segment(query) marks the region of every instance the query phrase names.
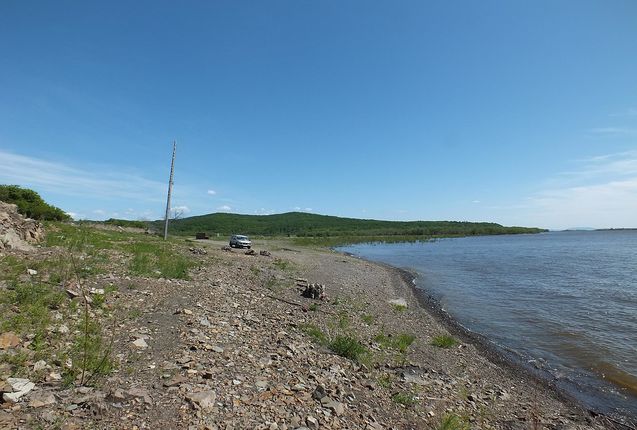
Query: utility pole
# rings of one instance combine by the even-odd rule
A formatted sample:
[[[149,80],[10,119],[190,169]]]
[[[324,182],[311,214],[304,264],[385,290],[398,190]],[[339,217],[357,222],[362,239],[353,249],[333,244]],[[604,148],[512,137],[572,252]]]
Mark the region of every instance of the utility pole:
[[[166,208],[165,219],[164,236],[164,240],[166,240],[168,235],[168,226],[170,213],[171,203],[171,197],[173,184],[174,166],[176,147],[176,143],[177,142],[173,141],[173,149],[170,174],[168,188],[167,203]]]

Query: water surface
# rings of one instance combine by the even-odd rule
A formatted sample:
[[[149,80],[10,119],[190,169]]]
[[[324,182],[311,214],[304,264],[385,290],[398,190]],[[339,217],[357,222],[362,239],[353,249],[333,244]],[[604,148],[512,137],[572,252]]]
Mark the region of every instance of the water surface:
[[[439,301],[442,307],[469,330],[482,334],[501,348],[511,351],[521,360],[540,369],[559,381],[561,386],[593,410],[637,418],[637,231],[554,232],[532,235],[487,236],[438,240],[430,242],[390,244],[358,244],[338,249],[367,259],[384,262],[397,267],[415,270],[419,274],[416,284]]]

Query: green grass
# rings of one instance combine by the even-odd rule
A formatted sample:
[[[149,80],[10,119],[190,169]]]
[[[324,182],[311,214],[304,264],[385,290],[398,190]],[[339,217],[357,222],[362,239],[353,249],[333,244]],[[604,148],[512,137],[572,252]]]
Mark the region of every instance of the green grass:
[[[292,268],[292,264],[290,261],[279,258],[276,258],[273,262],[272,264],[279,269],[284,271],[291,270]]]
[[[319,328],[315,325],[311,324],[305,324],[300,326],[301,331],[313,338],[316,342],[322,345],[328,345],[328,340],[327,335]]]
[[[334,353],[354,361],[359,361],[368,351],[357,339],[351,336],[342,335],[338,335],[329,342],[328,346]]]
[[[392,382],[393,378],[390,374],[385,373],[379,377],[377,381],[379,386],[386,389],[390,388],[392,386]]]
[[[431,345],[441,348],[450,348],[458,344],[460,342],[453,337],[449,335],[441,335],[434,337],[431,342]]]
[[[457,415],[452,413],[448,413],[443,416],[440,423],[437,428],[437,430],[470,430],[470,424],[463,418]]]
[[[314,312],[318,311],[319,307],[319,305],[315,303],[312,303],[308,308],[309,310]]]
[[[188,269],[194,265],[191,261],[171,249],[171,245],[156,241],[152,242],[137,242],[125,245],[124,248],[133,255],[129,264],[129,270],[132,274],[140,276],[159,277],[174,279],[188,279]]]
[[[402,313],[406,311],[407,307],[407,306],[401,304],[393,303],[391,305],[393,310],[398,313]]]
[[[414,394],[409,392],[400,392],[392,395],[392,400],[396,403],[408,407],[415,405],[418,401]]]
[[[373,338],[381,347],[391,349],[395,349],[404,354],[414,341],[416,337],[411,334],[406,334],[404,333],[397,336],[388,336],[381,332]]]
[[[374,321],[374,316],[370,314],[365,314],[361,316],[362,321],[369,325],[371,325]]]

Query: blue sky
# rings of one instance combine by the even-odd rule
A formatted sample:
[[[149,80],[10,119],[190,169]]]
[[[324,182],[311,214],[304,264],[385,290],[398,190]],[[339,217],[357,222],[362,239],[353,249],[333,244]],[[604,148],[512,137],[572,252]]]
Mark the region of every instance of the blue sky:
[[[300,210],[351,217],[402,220],[427,219],[475,220],[553,228],[637,226],[637,1],[398,1],[307,1],[169,2],[165,1],[105,2],[28,2],[5,0],[0,5],[0,182],[35,188],[44,198],[80,218],[161,218],[163,213],[172,140],[178,141],[173,206],[187,216],[222,211],[255,214]]]

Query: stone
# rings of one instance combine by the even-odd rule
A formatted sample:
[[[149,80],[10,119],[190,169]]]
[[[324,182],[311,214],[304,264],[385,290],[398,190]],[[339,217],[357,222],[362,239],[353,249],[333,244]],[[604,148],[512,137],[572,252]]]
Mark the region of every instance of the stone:
[[[53,393],[40,392],[31,396],[30,403],[29,401],[29,406],[34,408],[38,408],[51,405],[56,403],[56,399]]]
[[[54,372],[50,372],[46,379],[46,380],[50,382],[51,381],[61,381],[62,379],[62,377],[60,373]]]
[[[213,408],[216,398],[216,393],[211,390],[207,390],[194,393],[190,393],[185,396],[190,402],[199,407],[203,410],[207,411]]]
[[[18,401],[22,397],[28,393],[35,388],[35,384],[27,379],[21,378],[8,378],[7,382],[12,388],[13,392],[4,392],[3,397],[4,401],[14,403]]]
[[[408,307],[408,305],[405,299],[403,298],[397,298],[399,299],[394,299],[389,301],[390,304],[395,306],[404,307]]]
[[[27,269],[27,274],[33,276],[37,275],[38,274],[37,270],[31,269]]]
[[[320,401],[323,398],[327,396],[327,394],[326,390],[322,385],[318,385],[314,391],[312,395],[312,399],[313,398]]]
[[[133,342],[132,342],[134,346],[140,349],[145,349],[149,346],[148,345],[144,339],[140,338],[138,338],[138,339]]]
[[[146,404],[152,404],[152,399],[146,389],[138,387],[133,387],[135,388],[130,388],[127,392],[128,395],[132,397],[138,398],[142,398]]]
[[[311,429],[319,429],[319,423],[317,419],[312,416],[308,416],[306,419],[306,425]]]
[[[336,416],[342,416],[345,410],[344,405],[340,402],[336,401],[332,401],[328,403],[323,406],[333,411]]]
[[[36,372],[46,369],[47,365],[46,361],[42,360],[40,360],[33,364],[33,370]]]
[[[80,294],[78,291],[68,288],[65,290],[67,294],[71,299],[76,298],[80,296]]]
[[[18,346],[20,344],[21,340],[14,333],[10,332],[7,332],[0,335],[0,349],[5,349],[14,348]]]
[[[186,382],[187,382],[187,378],[181,375],[177,374],[178,375],[175,375],[171,378],[163,383],[164,387],[170,387],[180,385]]]

